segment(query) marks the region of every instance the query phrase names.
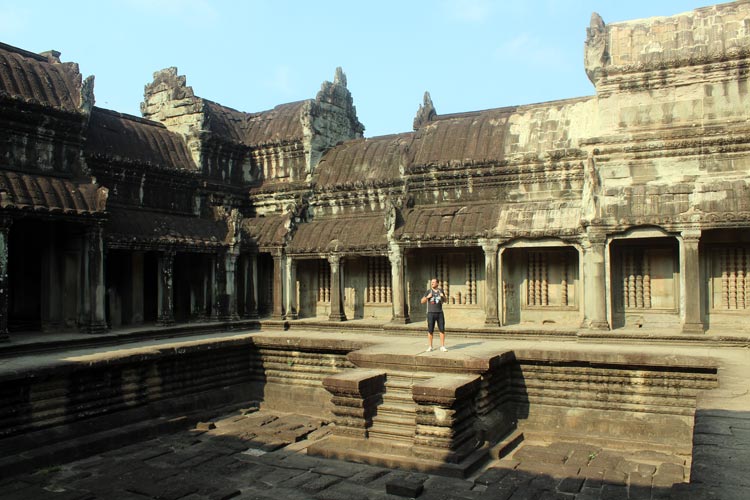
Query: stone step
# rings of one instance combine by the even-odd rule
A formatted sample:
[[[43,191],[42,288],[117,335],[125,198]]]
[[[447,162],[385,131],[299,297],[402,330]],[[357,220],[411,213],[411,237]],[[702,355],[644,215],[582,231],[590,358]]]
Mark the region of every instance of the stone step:
[[[398,427],[381,426],[377,428],[373,427],[368,430],[368,439],[374,442],[380,442],[381,444],[394,443],[402,445],[412,445],[414,440],[414,428],[412,428],[410,432],[406,429]]]
[[[407,427],[412,433],[416,425],[415,414],[408,414],[397,412],[388,412],[386,413],[380,413],[373,418],[373,427],[380,425],[389,425]]]
[[[410,416],[413,419],[416,414],[416,405],[412,402],[401,402],[391,401],[385,402],[385,401],[377,408],[377,416],[393,414],[401,414]]]

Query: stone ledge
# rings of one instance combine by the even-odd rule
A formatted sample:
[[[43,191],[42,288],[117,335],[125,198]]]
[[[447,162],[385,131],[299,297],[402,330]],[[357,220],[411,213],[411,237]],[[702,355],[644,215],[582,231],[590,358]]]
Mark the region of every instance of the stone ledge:
[[[422,472],[458,478],[466,478],[479,468],[487,460],[489,448],[485,446],[477,450],[461,462],[457,464],[415,457],[411,452],[411,446],[406,446],[399,448],[390,446],[389,453],[385,453],[375,444],[363,439],[356,439],[338,436],[330,436],[318,442],[311,444],[308,448],[308,454],[310,455],[349,461],[405,470]]]

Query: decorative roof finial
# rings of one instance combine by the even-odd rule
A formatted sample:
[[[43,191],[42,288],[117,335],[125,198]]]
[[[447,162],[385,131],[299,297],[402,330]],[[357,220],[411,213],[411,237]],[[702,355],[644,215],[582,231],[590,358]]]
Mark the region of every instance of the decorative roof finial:
[[[426,90],[423,100],[423,104],[419,108],[413,122],[413,129],[416,130],[425,124],[435,119],[437,114],[430,95]]]
[[[347,86],[347,80],[346,76],[341,67],[337,67],[335,72],[334,81],[333,83],[336,84],[341,85],[345,87]]]

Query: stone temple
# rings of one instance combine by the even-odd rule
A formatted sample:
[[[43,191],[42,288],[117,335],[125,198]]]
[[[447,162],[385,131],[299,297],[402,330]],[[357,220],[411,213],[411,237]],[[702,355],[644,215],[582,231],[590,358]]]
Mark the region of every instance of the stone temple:
[[[750,323],[750,3],[738,0],[667,17],[607,24],[594,13],[585,34],[583,69],[594,87],[593,96],[442,115],[426,92],[410,131],[367,139],[340,67],[313,98],[258,112],[237,111],[195,94],[176,67],[159,70],[145,87],[140,118],[95,106],[94,79],[53,51],[38,54],[0,43],[0,357],[20,364],[1,373],[0,444],[18,452],[41,436],[82,437],[100,426],[259,399],[270,406],[323,415],[337,424],[334,434],[309,452],[376,463],[386,454],[405,467],[424,460],[450,475],[465,475],[480,459],[476,453],[522,430],[598,440],[637,441],[690,454],[698,394],[721,386],[721,363],[712,358],[658,355],[653,346],[747,346]],[[395,338],[423,336],[425,312],[419,301],[432,276],[443,281],[450,339],[526,340],[525,347],[461,358],[459,349],[442,358],[382,352],[369,343],[374,332]],[[45,361],[44,352],[209,333],[217,338],[145,354],[115,354],[85,361]],[[551,339],[588,347],[562,353],[545,346]],[[621,342],[632,350],[596,351],[596,346]],[[29,464],[5,457],[6,470],[29,469]]]

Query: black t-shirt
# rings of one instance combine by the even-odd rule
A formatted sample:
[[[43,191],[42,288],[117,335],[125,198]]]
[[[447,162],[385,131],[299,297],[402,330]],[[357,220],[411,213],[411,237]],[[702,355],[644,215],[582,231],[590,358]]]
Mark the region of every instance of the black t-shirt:
[[[444,299],[441,297],[441,293],[444,297],[444,293],[440,287],[435,290],[434,291],[431,287],[425,294],[424,296],[428,297],[427,305],[428,303],[427,312],[432,313],[442,312],[442,308]]]

